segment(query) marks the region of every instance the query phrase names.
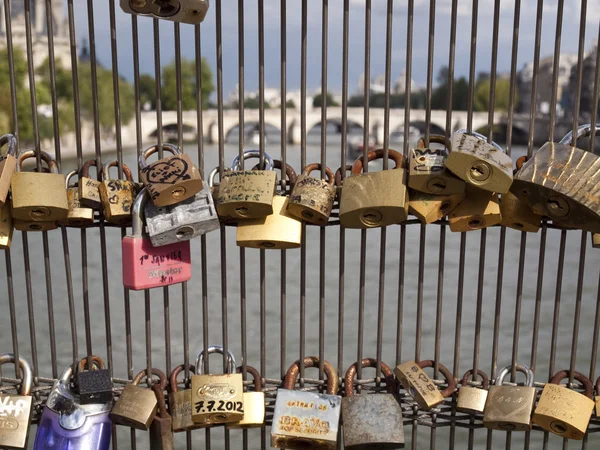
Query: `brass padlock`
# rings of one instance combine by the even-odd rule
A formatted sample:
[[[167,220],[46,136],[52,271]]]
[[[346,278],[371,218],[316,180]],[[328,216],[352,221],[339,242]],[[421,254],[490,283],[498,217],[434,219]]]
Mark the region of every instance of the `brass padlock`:
[[[237,422],[243,419],[244,413],[243,378],[241,374],[235,373],[236,364],[232,353],[228,351],[228,374],[204,374],[204,350],[198,354],[196,361],[196,374],[192,376],[192,421],[208,426],[232,422]],[[208,355],[215,353],[224,354],[224,349],[220,346],[209,346]]]
[[[433,149],[425,147],[425,140],[422,138],[418,141],[417,148],[410,150],[409,172],[408,185],[411,189],[424,193],[444,196],[454,194],[462,194],[465,190],[465,182],[452,174],[446,167],[446,160],[451,149],[451,143],[445,136],[439,135],[431,135],[429,139],[430,143],[444,144],[445,148],[441,148]]]
[[[172,427],[174,432],[186,431],[205,427],[201,424],[197,424],[192,421],[191,379],[184,382],[186,389],[178,389],[177,376],[184,371],[184,365],[178,365],[173,371],[170,376],[169,409],[172,419]],[[195,369],[193,365],[189,365],[188,370],[192,375]]]
[[[122,164],[123,175],[125,176],[126,180],[115,179],[111,179],[109,173],[110,167],[118,167],[118,162],[117,160],[106,163],[103,168],[102,175],[103,180],[99,187],[101,200],[103,207],[104,219],[109,223],[124,226],[130,226],[132,222],[132,209],[134,198],[134,185],[130,169],[124,164]]]
[[[53,222],[64,220],[68,215],[69,209],[64,176],[58,172],[58,167],[53,157],[44,151],[40,152],[41,159],[47,163],[50,173],[23,172],[21,168],[23,163],[26,159],[35,157],[35,151],[31,150],[20,153],[18,158],[17,171],[13,176],[11,181],[12,201],[12,218],[25,222],[39,222],[41,228],[46,227],[40,222],[50,222],[54,228],[58,227]],[[17,227],[15,222],[15,228],[22,229]]]
[[[216,183],[215,180],[216,176],[220,174],[220,170],[218,166],[209,173],[208,180],[209,187],[211,194],[213,198],[213,203],[217,206],[217,200],[219,193],[220,183]],[[216,207],[219,220],[221,223],[234,225],[238,223],[238,219],[228,216],[221,216],[219,213],[219,209],[220,208]],[[229,167],[224,167],[223,170],[225,173],[231,170]]]
[[[6,134],[1,136],[0,137],[0,148],[5,145],[7,145],[6,155],[0,158],[0,207],[5,204],[11,184],[11,180],[17,165],[17,140],[15,136],[11,134]]]
[[[0,249],[10,248],[11,244],[14,227],[13,223],[11,207],[10,202],[6,202],[0,208]]]
[[[150,426],[150,450],[174,450],[172,423],[172,419],[167,410],[164,393],[165,386],[155,382],[152,387],[158,403],[158,407],[156,413]]]
[[[429,224],[441,219],[453,211],[465,198],[465,192],[461,193],[446,195],[440,195],[428,194],[416,191],[410,191],[409,196],[409,212],[419,219],[422,223]]]
[[[477,370],[477,374],[481,377],[481,388],[467,385],[469,380],[474,370],[470,370],[465,373],[458,391],[457,410],[473,414],[483,413],[488,393],[489,383],[489,377],[481,370]]]
[[[510,189],[508,193],[503,194],[500,200],[500,208],[502,219],[501,225],[520,231],[537,233],[541,225],[542,216],[534,212],[527,202],[516,196]],[[517,159],[514,175],[521,169],[524,163],[528,160],[527,156],[522,156]]]
[[[323,368],[327,382],[326,394],[294,390],[295,384],[300,373],[300,361],[298,360],[290,366],[283,381],[282,388],[278,389],[271,430],[271,446],[276,448],[295,449],[317,448],[324,449],[336,449],[341,409],[341,397],[337,394],[339,387],[338,375],[333,367],[327,361],[323,361]],[[304,357],[303,363],[306,368],[320,366],[320,359],[314,356]]]
[[[149,388],[144,388],[138,385],[147,374],[147,370],[143,370],[136,375],[131,383],[126,385],[110,414],[110,417],[115,424],[123,425],[142,430],[148,430],[158,408],[158,401],[154,392]],[[158,384],[164,389],[166,386],[166,377],[162,371],[152,368],[152,374],[159,377]]]
[[[94,222],[94,210],[90,208],[81,206],[79,199],[79,191],[77,183],[70,185],[70,179],[78,175],[76,169],[66,175],[66,185],[69,210],[66,220],[58,221],[59,225],[64,225],[70,227],[81,227],[93,224]]]
[[[147,159],[159,150],[158,144],[148,148],[139,156],[140,179],[147,188],[151,199],[155,206],[168,206],[181,202],[194,196],[203,189],[204,185],[200,174],[189,155],[184,154],[174,144],[162,143],[162,150],[173,154],[173,156],[163,158],[151,164],[147,165]]]
[[[533,373],[530,368],[525,365],[519,364],[515,364],[515,370],[526,374],[526,379],[525,386],[503,386],[503,381],[510,372],[513,366],[508,366],[504,368],[499,372],[494,386],[490,387],[484,411],[483,423],[485,427],[492,429],[498,429],[506,431],[526,431],[531,429],[531,415],[534,408],[537,390],[533,387],[534,377]]]
[[[569,377],[569,371],[564,370],[555,374],[550,381],[545,385],[532,418],[533,422],[545,430],[569,439],[582,440],[585,436],[594,407],[592,382],[583,374],[575,371],[572,377],[582,383],[584,388],[584,395],[559,384],[562,379]]]
[[[264,426],[265,416],[265,395],[262,391],[262,379],[260,373],[254,367],[246,366],[246,370],[253,377],[254,383],[254,391],[250,391],[244,392],[244,416],[241,421],[227,424],[227,428],[235,429],[254,428],[259,428]],[[243,369],[241,365],[236,371],[241,374]]]
[[[344,448],[355,450],[382,449],[395,449],[404,448],[404,434],[402,414],[402,410],[397,392],[397,383],[391,370],[385,363],[381,362],[380,367],[385,380],[387,393],[354,395],[354,378],[357,372],[357,363],[353,364],[347,371],[344,380],[345,396],[342,400],[342,412]],[[367,358],[361,361],[362,367],[376,367],[377,359]]]
[[[498,194],[483,190],[467,185],[466,190],[466,197],[454,210],[449,213],[448,218],[451,231],[456,232],[463,232],[482,229],[499,224],[502,219],[499,202]]]
[[[327,180],[323,179],[311,177],[310,173],[315,170],[321,170],[322,165],[318,163],[314,163],[306,166],[303,173],[298,177],[288,203],[287,210],[292,216],[310,223],[318,225],[325,225],[328,221],[331,214],[336,194],[335,179],[333,172],[327,166],[325,169]]]
[[[272,170],[274,165],[273,159],[265,151],[264,156],[264,170],[240,170],[239,156],[233,159],[232,170],[222,174],[216,199],[217,211],[220,217],[226,218],[231,217],[237,219],[249,219],[262,218],[272,214],[274,210],[273,203],[273,198],[275,194],[277,179],[276,173]],[[244,160],[251,158],[259,158],[261,153],[257,150],[248,150],[244,152]]]
[[[598,233],[594,233],[592,236],[592,247],[595,248],[600,248],[600,234]]]
[[[24,221],[16,219],[13,219],[13,225],[16,230],[20,231],[31,232],[29,231],[38,232],[49,231],[54,230],[58,228],[58,222],[44,222]]]
[[[467,130],[460,130],[453,133],[452,149],[446,161],[446,166],[450,171],[463,180],[472,185],[487,191],[505,194],[509,189],[513,181],[513,165],[511,157],[506,154],[496,142],[488,143],[484,135],[474,132],[468,135]]]
[[[339,213],[339,217],[342,225],[347,228],[366,228],[381,227],[404,222],[408,215],[408,192],[405,182],[405,173],[403,161],[403,157],[400,153],[390,149],[387,156],[394,161],[396,165],[394,169],[365,173],[361,173],[363,168],[363,158],[361,157],[356,160],[352,168],[352,176],[345,178],[343,182]],[[383,158],[383,149],[368,152],[368,162]]]
[[[441,403],[454,392],[457,386],[456,380],[448,369],[443,364],[438,364],[439,370],[446,380],[448,385],[443,391],[439,391],[434,382],[422,369],[429,367],[434,367],[434,360],[425,360],[419,362],[411,361],[398,365],[394,370],[397,379],[413,398],[420,408],[427,410],[433,408]]]
[[[18,362],[22,379],[20,393],[16,395],[4,393],[0,394],[0,447],[12,449],[23,449],[27,447],[28,435],[31,417],[32,403],[33,398],[30,394],[33,380],[33,376],[31,368],[28,362],[22,358],[19,358]],[[7,363],[17,363],[14,354],[10,353],[0,355],[0,365]]]
[[[90,169],[92,166],[97,168],[97,160],[90,160],[85,162],[81,168],[78,186],[79,190],[79,201],[81,205],[96,210],[100,210],[102,205],[99,189],[101,184],[101,181],[91,178],[90,173]],[[96,177],[100,179],[100,172],[99,170]]]

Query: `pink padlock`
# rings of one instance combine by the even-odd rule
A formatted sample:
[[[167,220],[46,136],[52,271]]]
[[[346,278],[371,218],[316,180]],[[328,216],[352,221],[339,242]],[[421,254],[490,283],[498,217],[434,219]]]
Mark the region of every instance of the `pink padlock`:
[[[183,241],[159,247],[153,247],[150,238],[143,236],[144,226],[142,215],[145,205],[149,197],[144,187],[138,195],[134,203],[132,213],[132,224],[133,228],[132,235],[124,237],[122,241],[122,261],[123,283],[126,288],[133,290],[142,290],[175,284],[191,280],[191,258],[190,241]]]

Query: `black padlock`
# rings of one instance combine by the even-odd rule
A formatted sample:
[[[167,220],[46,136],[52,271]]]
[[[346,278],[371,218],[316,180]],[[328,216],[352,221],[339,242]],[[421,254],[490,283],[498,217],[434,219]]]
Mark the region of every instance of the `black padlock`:
[[[83,358],[79,363],[77,375],[77,386],[80,397],[80,404],[100,404],[112,402],[113,398],[113,386],[109,370],[104,368],[104,362],[101,358],[93,355],[91,364],[87,364],[88,357]],[[89,370],[86,370],[86,362]]]

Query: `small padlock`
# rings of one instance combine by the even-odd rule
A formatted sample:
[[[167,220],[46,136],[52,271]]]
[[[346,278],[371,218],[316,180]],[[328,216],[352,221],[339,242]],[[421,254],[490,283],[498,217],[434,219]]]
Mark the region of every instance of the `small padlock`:
[[[326,394],[294,390],[300,371],[300,361],[298,360],[290,366],[283,381],[282,388],[278,389],[271,430],[271,446],[276,448],[297,449],[313,448],[328,449],[336,449],[340,418],[342,397],[337,394],[339,387],[338,376],[335,369],[327,361],[323,361],[323,369],[327,381]],[[304,357],[303,363],[306,368],[321,366],[319,358],[314,356]]]
[[[11,207],[10,201],[4,203],[0,208],[0,249],[10,248],[14,229]]]
[[[216,183],[215,180],[216,176],[221,172],[217,165],[210,173],[208,177],[208,182],[210,191],[215,205],[217,204],[217,200],[219,193],[220,183]],[[219,210],[217,207],[217,214],[219,221],[225,224],[238,224],[238,219],[228,216],[222,216],[219,214]],[[229,167],[224,167],[224,172],[227,172],[231,170]]]
[[[409,212],[419,219],[422,223],[429,224],[441,219],[453,211],[465,198],[465,192],[461,193],[446,195],[440,195],[428,194],[416,191],[410,191],[409,196]]]
[[[509,189],[513,181],[513,165],[511,157],[506,154],[496,142],[488,143],[484,135],[474,132],[468,135],[467,130],[460,130],[453,133],[452,149],[446,161],[446,166],[452,173],[468,183],[481,189],[492,192],[505,194]]]
[[[123,283],[126,288],[134,290],[140,290],[166,286],[191,280],[191,253],[189,240],[154,248],[149,238],[145,236],[142,215],[148,196],[145,187],[138,195],[134,203],[132,214],[132,234],[123,238],[122,243],[122,261]]]
[[[486,373],[481,370],[477,370],[477,374],[481,377],[481,388],[468,385],[469,378],[473,375],[473,370],[468,370],[462,379],[461,386],[458,391],[457,410],[468,413],[475,414],[483,413],[488,393],[489,383],[489,379]]]
[[[535,213],[529,205],[523,200],[517,197],[510,189],[508,193],[503,194],[500,200],[500,208],[502,219],[501,225],[520,231],[537,233],[541,225],[542,216]],[[528,160],[527,156],[520,156],[516,162],[516,168],[513,173],[515,175],[522,167],[524,163]]]
[[[18,362],[22,379],[20,393],[16,395],[4,393],[0,394],[0,447],[12,449],[22,449],[27,447],[28,435],[31,417],[32,403],[31,391],[33,378],[32,370],[28,362],[24,358],[19,358]],[[10,353],[0,355],[0,365],[7,363],[16,363],[14,354]]]
[[[584,375],[579,372],[574,371],[573,378],[582,383],[584,388],[584,395],[559,384],[562,379],[569,377],[569,371],[564,370],[559,372],[553,376],[549,383],[545,385],[532,418],[533,422],[545,430],[569,439],[582,440],[585,436],[594,407],[592,382]]]
[[[592,247],[595,248],[600,248],[600,234],[598,233],[594,233],[592,236]]]
[[[77,376],[77,387],[80,398],[80,404],[84,405],[96,403],[108,403],[113,401],[113,385],[109,370],[104,368],[104,361],[98,356],[92,355],[92,359],[91,368],[86,357],[81,360],[78,367]],[[90,370],[85,370],[86,364]]]
[[[0,137],[0,148],[5,145],[7,145],[6,155],[0,158],[0,207],[4,205],[6,201],[11,184],[12,177],[16,169],[17,163],[17,140],[15,136],[11,134],[6,134],[1,136]]]
[[[138,385],[147,374],[147,370],[142,370],[136,376],[131,383],[126,385],[122,392],[111,413],[110,416],[114,423],[142,430],[148,430],[158,408],[158,400],[153,390],[149,388],[144,388]],[[167,381],[164,373],[157,369],[152,368],[152,374],[159,378],[158,384],[164,390]]]
[[[196,361],[196,374],[192,376],[192,421],[208,426],[232,422],[237,422],[244,417],[243,379],[241,374],[235,373],[235,360],[232,353],[228,351],[228,374],[204,374],[204,350],[198,354]],[[220,346],[209,346],[208,355],[215,353],[224,354],[224,349]]]
[[[77,171],[72,171],[66,175],[66,185],[69,210],[66,220],[59,221],[59,225],[62,225],[70,227],[81,227],[93,224],[94,222],[94,210],[88,207],[85,207],[80,204],[78,182],[71,186],[69,183],[72,177],[78,176]]]
[[[394,169],[374,172],[362,173],[363,167],[363,158],[359,157],[355,162],[352,168],[352,176],[345,178],[343,182],[339,211],[339,217],[342,225],[347,228],[366,228],[381,227],[404,222],[408,215],[408,192],[405,182],[405,173],[402,155],[398,152],[390,149],[388,153],[388,158],[393,160],[396,165]],[[368,162],[383,158],[383,149],[368,152]]]
[[[227,428],[234,429],[259,428],[264,426],[265,416],[265,395],[262,391],[262,379],[260,373],[253,366],[246,366],[246,370],[253,377],[254,383],[254,391],[243,392],[244,414],[242,421],[227,424]],[[241,365],[236,371],[241,374],[243,369]]]
[[[177,376],[184,371],[184,365],[178,365],[173,371],[170,376],[169,409],[172,419],[172,427],[174,432],[186,431],[205,427],[201,424],[197,424],[192,421],[191,379],[186,381],[186,389],[178,389]],[[194,366],[189,365],[189,370],[192,375],[195,371]]]
[[[35,150],[21,152],[18,158],[17,171],[13,176],[11,181],[12,201],[12,217],[23,222],[51,222],[56,229],[54,222],[64,220],[68,215],[69,209],[64,176],[58,172],[58,167],[53,157],[44,151],[40,152],[41,159],[47,163],[50,173],[21,172],[22,164],[26,159],[35,157]]]
[[[167,410],[164,393],[165,386],[155,382],[152,387],[153,390],[158,402],[158,407],[155,415],[150,427],[150,450],[173,450],[174,448],[172,424],[172,419]]]
[[[453,194],[463,194],[465,190],[465,182],[455,176],[447,169],[445,163],[448,156],[448,151],[452,149],[450,142],[445,136],[439,135],[432,135],[428,138],[430,143],[444,144],[445,148],[432,149],[425,147],[425,140],[422,138],[418,141],[417,148],[410,150],[410,154],[408,186],[412,189],[424,193],[445,196]]]
[[[91,178],[90,173],[90,169],[92,166],[97,168],[97,160],[90,160],[85,162],[81,168],[80,175],[80,179],[78,184],[79,192],[79,201],[81,205],[96,210],[101,210],[102,204],[100,193],[100,189],[101,181]],[[101,173],[97,173],[99,179]]]
[[[148,165],[146,160],[152,155],[158,152],[158,144],[148,148],[139,156],[140,179],[147,188],[153,204],[157,206],[166,206],[178,203],[193,197],[202,190],[204,184],[200,174],[189,155],[184,154],[174,144],[162,143],[162,150],[173,154],[172,156],[163,158]]]
[[[420,408],[428,410],[442,403],[444,399],[452,395],[457,386],[456,380],[448,369],[443,364],[438,364],[439,370],[446,380],[448,385],[443,391],[439,391],[434,382],[422,369],[429,367],[434,367],[434,360],[425,360],[419,362],[411,361],[398,365],[394,370],[397,379],[413,398]]]
[[[26,221],[13,219],[13,225],[16,230],[20,231],[31,232],[29,231],[38,232],[49,231],[54,230],[58,228],[58,222],[48,222]]]
[[[111,179],[109,173],[110,167],[118,167],[118,161],[115,160],[107,163],[103,166],[102,175],[103,180],[99,188],[104,218],[109,223],[124,226],[130,226],[131,222],[132,210],[133,203],[135,196],[135,187],[130,169],[124,164],[122,164],[123,175],[125,176],[125,180],[115,179]]]
[[[342,400],[342,414],[344,445],[345,449],[359,450],[378,449],[395,449],[404,448],[404,434],[402,414],[402,410],[397,392],[397,384],[391,369],[381,361],[380,366],[385,379],[387,393],[354,395],[354,378],[357,372],[357,363],[352,364],[346,373],[344,381],[345,391],[345,396]],[[367,358],[361,361],[362,367],[376,367],[377,359]]]
[[[316,162],[305,167],[304,171],[297,179],[288,203],[287,210],[292,216],[310,223],[318,225],[325,225],[328,221],[332,211],[334,201],[336,196],[335,179],[333,172],[326,166],[325,169],[327,179],[318,179],[310,176],[310,173],[315,170],[321,170],[322,165]]]
[[[502,219],[499,202],[498,194],[476,188],[467,184],[466,191],[466,197],[448,216],[449,225],[452,232],[463,232],[482,229],[496,225],[500,223]]]
[[[163,19],[188,24],[197,25],[203,21],[209,8],[209,0],[120,0],[120,5],[123,11],[130,14],[134,14],[142,16],[150,16],[159,19]]]
[[[498,429],[506,431],[526,431],[531,429],[531,415],[534,408],[537,390],[533,387],[534,377],[533,373],[530,368],[525,365],[519,364],[515,364],[515,370],[526,374],[526,381],[525,386],[503,386],[503,381],[510,372],[513,366],[508,366],[504,368],[499,372],[494,386],[490,386],[485,406],[483,421],[484,426],[491,429]]]

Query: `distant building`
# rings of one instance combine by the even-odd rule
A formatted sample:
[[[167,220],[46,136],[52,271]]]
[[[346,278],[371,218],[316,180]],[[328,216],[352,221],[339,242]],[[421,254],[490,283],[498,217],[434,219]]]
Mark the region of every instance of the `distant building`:
[[[385,74],[381,74],[371,79],[370,88],[371,93],[380,94],[385,93]],[[406,72],[404,69],[401,76],[391,83],[390,89],[393,94],[404,94],[406,90]],[[364,93],[364,88],[365,80],[364,74],[359,77],[357,95],[362,96]],[[416,87],[414,82],[411,78],[410,86],[412,92]]]
[[[596,43],[587,54],[584,58],[582,65],[582,82],[580,96],[580,114],[589,117],[594,107],[594,97],[596,58],[598,43]],[[568,107],[572,110],[575,106],[575,101],[577,90],[577,66],[575,63],[571,70],[567,89],[566,90],[565,99]]]
[[[404,94],[406,91],[406,71],[405,68],[402,72],[401,76],[397,78],[394,84],[393,89],[393,93],[396,94]],[[416,86],[414,80],[410,79],[410,88],[411,92],[415,90]]]
[[[274,88],[264,88],[264,97],[265,103],[272,107],[281,107],[281,90]],[[300,91],[288,91],[286,94],[286,102],[291,100],[295,106],[299,108],[301,99]],[[239,86],[237,83],[236,85],[229,95],[227,101],[231,105],[237,105],[239,100]],[[245,93],[244,99],[258,99],[259,95],[259,91],[251,91]]]

